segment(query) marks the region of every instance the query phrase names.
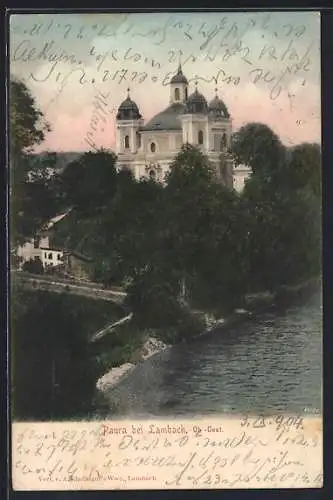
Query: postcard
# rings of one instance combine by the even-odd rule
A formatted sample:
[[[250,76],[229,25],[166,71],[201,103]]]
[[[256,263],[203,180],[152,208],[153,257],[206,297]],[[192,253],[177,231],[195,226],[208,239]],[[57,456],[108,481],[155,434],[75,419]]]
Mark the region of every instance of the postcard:
[[[323,487],[321,227],[321,164],[320,13],[308,11],[213,12],[59,13],[11,13],[9,20],[9,60],[8,91],[9,127],[11,316],[10,321],[12,482],[14,490],[84,490],[304,488]]]

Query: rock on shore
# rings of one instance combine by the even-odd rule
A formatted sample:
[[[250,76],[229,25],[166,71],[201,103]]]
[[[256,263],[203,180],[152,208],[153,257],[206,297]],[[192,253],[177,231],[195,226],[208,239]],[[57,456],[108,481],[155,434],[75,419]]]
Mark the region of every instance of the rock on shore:
[[[121,379],[130,373],[134,368],[136,364],[130,363],[126,363],[116,367],[112,368],[110,371],[105,374],[98,380],[96,385],[97,389],[103,392],[114,386],[119,383]]]
[[[117,367],[115,367],[101,377],[97,382],[96,386],[98,390],[104,393],[111,388],[119,384],[121,380],[129,375],[137,365],[133,363],[125,363]],[[140,351],[140,358],[139,362],[146,360],[159,353],[171,347],[160,340],[153,337],[148,337],[142,347]]]
[[[142,359],[145,360],[156,354],[157,354],[165,350],[170,347],[170,346],[166,344],[160,340],[157,339],[152,337],[149,337],[144,344],[141,351]]]

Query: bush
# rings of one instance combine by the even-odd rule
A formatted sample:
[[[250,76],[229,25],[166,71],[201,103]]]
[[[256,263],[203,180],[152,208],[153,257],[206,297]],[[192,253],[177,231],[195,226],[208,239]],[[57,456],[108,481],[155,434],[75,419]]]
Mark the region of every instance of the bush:
[[[96,389],[96,382],[100,374],[99,367],[88,339],[90,335],[117,314],[113,305],[95,300],[40,291],[28,293],[18,289],[12,289],[12,401],[13,418],[18,419],[45,420],[85,417],[91,410],[92,402]]]
[[[204,321],[200,318],[188,312],[189,313],[184,313],[183,317],[179,320],[177,326],[178,340],[186,340],[194,337],[202,333],[205,329],[205,325]]]
[[[126,304],[133,312],[135,321],[139,328],[161,328],[170,327],[176,324],[178,320],[182,315],[182,309],[177,299],[173,284],[167,281],[160,276],[157,276],[152,273],[146,273],[139,277],[128,287]]]
[[[96,357],[98,365],[99,374],[102,375],[112,368],[127,362],[135,362],[134,358],[141,348],[145,336],[145,332],[139,329],[135,323],[130,322],[119,327],[115,330],[106,335],[98,341],[93,343],[91,346],[92,351]]]
[[[39,257],[35,257],[35,259],[31,259],[23,264],[22,266],[22,270],[33,274],[43,274],[44,270],[42,262],[40,258]]]

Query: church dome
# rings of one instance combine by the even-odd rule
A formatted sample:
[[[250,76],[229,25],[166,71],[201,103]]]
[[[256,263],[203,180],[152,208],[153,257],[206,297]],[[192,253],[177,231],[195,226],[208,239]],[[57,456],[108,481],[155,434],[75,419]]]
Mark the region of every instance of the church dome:
[[[170,82],[172,84],[182,83],[188,85],[188,81],[186,77],[184,75],[182,71],[181,65],[179,65],[177,73],[173,76]]]
[[[117,116],[116,115],[117,120],[134,120],[142,118],[137,105],[133,100],[131,100],[129,93],[129,88],[128,91],[128,95],[126,99],[122,102],[118,109]]]
[[[208,112],[208,105],[206,100],[204,96],[196,89],[195,92],[190,95],[186,103],[186,108],[185,113],[190,114],[194,114],[198,113],[199,114],[204,113],[204,114]]]
[[[184,113],[185,109],[185,105],[181,103],[173,103],[163,111],[155,115],[142,129],[143,131],[147,130],[151,131],[156,130],[181,130],[182,128],[181,122],[179,116]]]
[[[230,116],[227,107],[223,101],[219,98],[217,94],[216,94],[215,98],[209,103],[209,108],[208,106],[209,113],[214,119],[227,118],[231,117]]]

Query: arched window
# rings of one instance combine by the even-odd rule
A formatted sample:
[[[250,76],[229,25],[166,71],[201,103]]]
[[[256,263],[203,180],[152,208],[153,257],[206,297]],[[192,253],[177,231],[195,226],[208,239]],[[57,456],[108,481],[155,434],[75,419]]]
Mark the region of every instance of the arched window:
[[[198,133],[198,144],[201,145],[203,144],[203,132],[200,130]]]
[[[188,98],[188,89],[189,88],[185,87],[185,100],[189,99]]]
[[[153,141],[150,146],[150,149],[152,153],[153,151],[153,154],[156,150],[156,145]]]
[[[156,174],[155,170],[150,170],[149,174],[149,178],[152,180],[156,180]]]
[[[124,140],[125,148],[125,149],[129,149],[130,147],[129,141],[129,137],[130,136],[126,135]]]
[[[175,88],[175,100],[178,101],[180,100],[180,92],[179,88]]]
[[[227,137],[225,133],[224,133],[221,138],[220,146],[220,150],[223,151],[227,146]]]
[[[52,253],[49,253],[48,258],[50,260],[52,260]]]
[[[136,136],[137,148],[140,148],[141,146],[141,136],[139,132],[136,132]]]

